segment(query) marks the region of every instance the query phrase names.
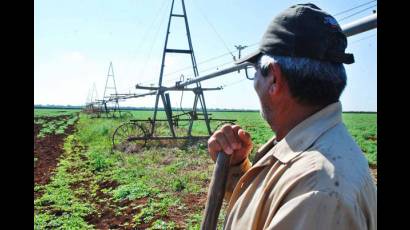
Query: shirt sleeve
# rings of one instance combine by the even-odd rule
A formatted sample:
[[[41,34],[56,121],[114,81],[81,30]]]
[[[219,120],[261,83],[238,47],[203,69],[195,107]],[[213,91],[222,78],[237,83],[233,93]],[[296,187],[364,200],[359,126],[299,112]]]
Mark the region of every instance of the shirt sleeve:
[[[229,201],[233,192],[234,189],[240,178],[252,167],[252,163],[250,162],[249,158],[246,158],[242,163],[236,166],[231,166],[228,173],[227,182],[224,198],[227,201]]]
[[[355,213],[358,209],[353,207],[349,207],[341,198],[337,193],[333,191],[329,192],[313,191],[294,198],[283,204],[276,213],[268,225],[263,229],[290,229],[323,230],[327,229],[338,230],[347,229],[351,230],[360,229],[368,229],[368,228],[361,213]]]

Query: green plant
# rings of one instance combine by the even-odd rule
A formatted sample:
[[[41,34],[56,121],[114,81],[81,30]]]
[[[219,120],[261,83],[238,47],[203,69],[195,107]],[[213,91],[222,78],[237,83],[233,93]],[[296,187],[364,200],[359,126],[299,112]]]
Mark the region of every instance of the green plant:
[[[168,197],[170,196],[166,194],[161,196],[163,197],[158,201],[154,199],[150,198],[148,201],[147,205],[142,208],[140,213],[134,216],[133,220],[137,223],[135,224],[145,223],[149,223],[153,220],[155,216],[162,217],[164,217],[168,215],[168,211],[171,206],[176,206],[179,201],[179,200],[174,198]]]
[[[99,152],[94,150],[95,151],[91,151],[88,153],[88,157],[90,161],[91,166],[93,169],[93,171],[103,171],[112,166],[112,161],[111,161],[103,154]]]
[[[74,115],[70,115],[68,120],[66,117],[57,117],[53,120],[47,121],[43,119],[39,119],[35,120],[35,124],[41,124],[41,129],[38,135],[37,134],[37,138],[43,138],[48,135],[59,134],[63,134],[69,125],[74,125],[75,121],[79,118],[78,117]],[[47,116],[49,118],[54,116]]]
[[[89,176],[86,171],[74,174],[70,173],[70,169],[74,167],[86,170],[85,162],[80,159],[78,152],[74,151],[73,152],[75,139],[72,134],[65,139],[64,148],[65,152],[57,167],[50,183],[43,186],[35,186],[35,191],[41,191],[43,192],[42,196],[38,197],[34,202],[35,215],[34,216],[34,229],[92,229],[91,225],[87,224],[84,217],[90,214],[94,209],[92,204],[87,201],[80,199],[72,189],[71,185],[76,184],[82,184],[85,178]]]
[[[183,190],[186,186],[185,182],[178,178],[172,182],[172,186],[174,191],[179,192]]]
[[[149,187],[141,181],[136,181],[133,183],[119,186],[118,188],[113,191],[113,197],[118,200],[124,199],[127,198],[131,200],[137,199],[141,198],[146,197],[157,192],[156,190]]]
[[[198,230],[200,229],[200,225],[202,220],[202,215],[199,213],[195,213],[189,217],[187,221],[187,229],[194,230]]]
[[[169,230],[167,229],[171,230],[176,228],[176,226],[175,222],[171,221],[170,222],[166,222],[162,220],[158,219],[159,220],[154,221],[151,228],[148,229],[159,230]]]

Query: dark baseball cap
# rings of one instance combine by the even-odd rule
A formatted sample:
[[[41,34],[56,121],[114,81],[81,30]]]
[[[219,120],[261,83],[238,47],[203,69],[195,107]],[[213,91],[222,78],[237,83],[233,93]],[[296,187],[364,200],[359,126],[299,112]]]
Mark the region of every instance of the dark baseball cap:
[[[353,54],[345,53],[347,45],[347,39],[335,18],[315,5],[310,3],[305,4],[298,4],[288,8],[275,17],[269,25],[260,43],[258,50],[235,62],[238,64],[248,62],[255,63],[262,54],[296,57],[303,57],[332,62],[349,64],[354,63],[354,59]]]

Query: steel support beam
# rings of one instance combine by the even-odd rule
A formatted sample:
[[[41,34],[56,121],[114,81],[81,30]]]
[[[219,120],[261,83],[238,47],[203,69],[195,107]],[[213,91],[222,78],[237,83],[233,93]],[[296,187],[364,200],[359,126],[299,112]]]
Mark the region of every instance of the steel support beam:
[[[365,17],[347,24],[342,26],[343,33],[348,37],[351,36],[376,28],[377,28],[377,12],[373,14]]]
[[[199,89],[203,91],[212,90],[221,90],[222,88],[223,87],[207,88],[203,88],[199,87],[193,88],[180,88],[177,86],[171,88],[165,87],[152,87],[136,85],[136,89],[151,90],[167,91],[195,91]]]
[[[190,54],[193,52],[190,50],[174,49],[166,49],[165,52],[172,53],[181,53]]]

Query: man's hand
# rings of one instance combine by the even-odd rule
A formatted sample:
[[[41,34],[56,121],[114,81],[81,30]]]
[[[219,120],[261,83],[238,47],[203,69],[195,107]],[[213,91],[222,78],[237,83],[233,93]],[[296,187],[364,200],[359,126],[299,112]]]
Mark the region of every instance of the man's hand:
[[[214,162],[216,161],[217,155],[218,152],[222,151],[231,156],[231,165],[235,165],[243,161],[249,155],[253,145],[251,138],[249,133],[243,130],[240,126],[236,125],[224,125],[221,129],[217,131],[209,138],[208,143],[208,150],[210,155]]]

